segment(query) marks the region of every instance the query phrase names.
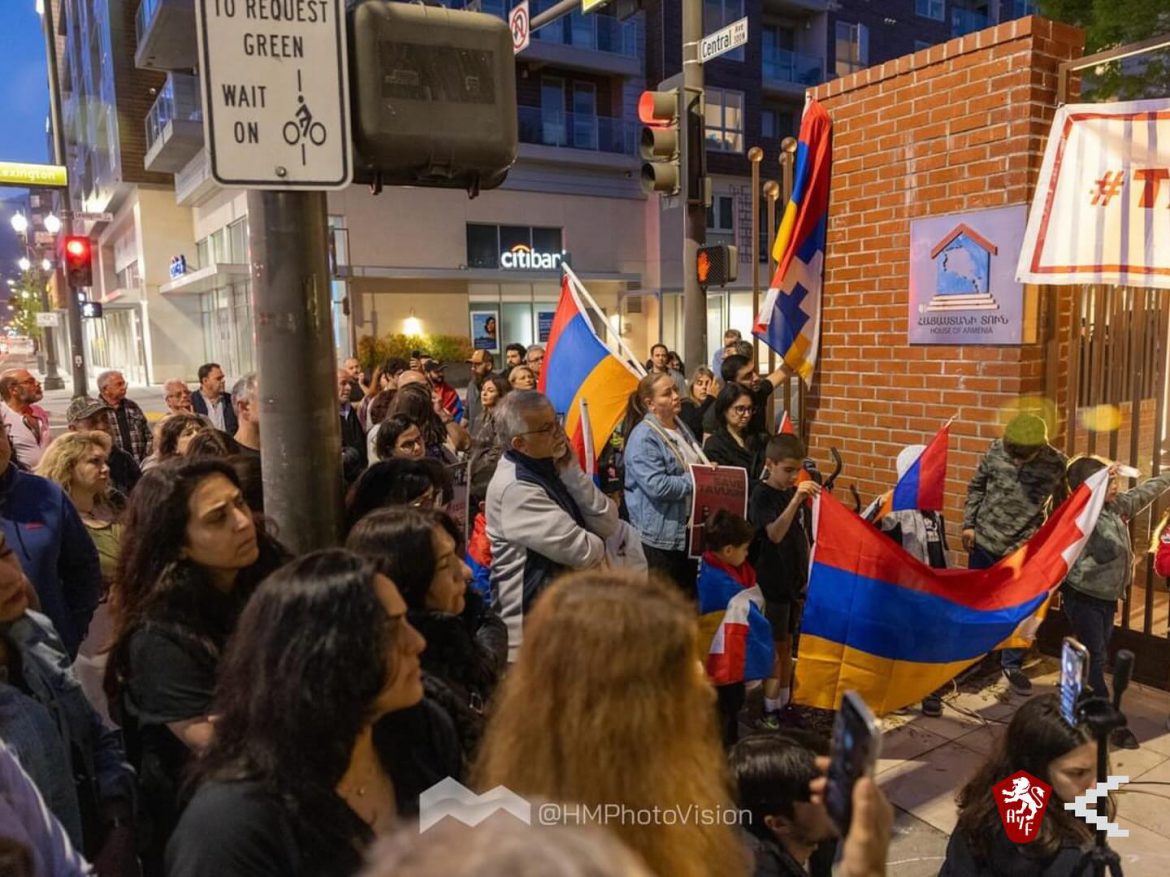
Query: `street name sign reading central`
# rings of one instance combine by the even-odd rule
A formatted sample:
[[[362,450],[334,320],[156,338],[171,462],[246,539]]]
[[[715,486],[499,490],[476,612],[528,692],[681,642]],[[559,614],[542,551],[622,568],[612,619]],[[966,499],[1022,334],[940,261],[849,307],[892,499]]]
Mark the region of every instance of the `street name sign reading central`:
[[[204,127],[212,177],[221,185],[265,189],[332,189],[345,187],[353,179],[344,0],[196,0]]]
[[[748,40],[748,18],[744,17],[719,30],[701,39],[699,43],[699,63],[705,63],[723,54],[746,44]]]

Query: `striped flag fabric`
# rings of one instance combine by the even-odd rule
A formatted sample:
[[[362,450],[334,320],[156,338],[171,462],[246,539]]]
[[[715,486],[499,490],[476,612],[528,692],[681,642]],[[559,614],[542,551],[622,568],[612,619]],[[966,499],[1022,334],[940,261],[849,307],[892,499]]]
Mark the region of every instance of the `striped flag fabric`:
[[[629,396],[636,388],[639,378],[629,365],[613,353],[598,336],[567,272],[562,280],[562,291],[550,332],[537,389],[548,397],[557,413],[564,416],[564,427],[584,471],[592,473],[599,471],[597,458],[624,415]]]
[[[794,701],[826,709],[837,709],[845,690],[857,689],[876,715],[886,714],[921,700],[988,653],[1017,637],[1033,639],[1039,622],[1036,615],[1076,562],[1094,529],[1108,490],[1108,470],[1102,470],[1075,491],[1028,542],[987,570],[931,569],[823,491],[814,502],[814,539],[808,593],[803,616]]]
[[[710,643],[706,664],[707,674],[713,684],[722,685],[767,678],[773,667],[773,646],[771,626],[763,613],[764,597],[756,582],[754,570],[747,564],[739,568],[729,567],[709,552],[702,559],[697,582],[701,636]]]
[[[900,476],[893,490],[887,493],[874,519],[878,520],[890,512],[907,510],[930,511],[942,511],[944,507],[949,440],[949,423],[943,426],[921,453]]]
[[[787,410],[782,413],[782,418],[778,430],[778,434],[785,434],[796,435],[791,419]]]
[[[791,199],[786,206],[773,249],[773,256],[778,266],[756,321],[753,334],[781,356],[789,368],[807,382],[814,373],[820,334],[820,304],[822,291],[831,161],[831,119],[818,101],[811,100],[805,110],[798,140]]]

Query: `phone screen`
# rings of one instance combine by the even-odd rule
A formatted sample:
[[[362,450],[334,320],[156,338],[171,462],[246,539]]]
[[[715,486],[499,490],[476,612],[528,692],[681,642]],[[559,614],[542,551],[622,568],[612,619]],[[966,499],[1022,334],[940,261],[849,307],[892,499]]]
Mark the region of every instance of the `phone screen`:
[[[1083,691],[1087,660],[1087,649],[1074,638],[1066,637],[1062,646],[1060,687],[1062,716],[1071,727],[1078,724],[1076,715],[1077,703]]]
[[[833,730],[830,764],[825,799],[826,810],[843,838],[847,834],[851,820],[853,786],[859,778],[872,771],[877,759],[880,739],[874,717],[857,692],[847,692],[837,713]]]

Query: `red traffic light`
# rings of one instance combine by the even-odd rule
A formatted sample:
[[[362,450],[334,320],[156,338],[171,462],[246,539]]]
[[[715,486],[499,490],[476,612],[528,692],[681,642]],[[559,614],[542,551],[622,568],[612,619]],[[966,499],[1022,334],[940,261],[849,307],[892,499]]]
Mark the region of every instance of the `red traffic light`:
[[[65,248],[66,254],[74,259],[85,259],[89,257],[90,249],[90,243],[88,238],[80,237],[70,237],[66,239]]]
[[[678,94],[677,90],[661,91],[646,90],[641,94],[638,104],[638,113],[640,121],[647,125],[672,125],[677,122],[679,110],[678,105]]]
[[[64,240],[65,266],[66,278],[69,286],[73,288],[88,287],[93,285],[91,240],[83,236],[69,236]]]

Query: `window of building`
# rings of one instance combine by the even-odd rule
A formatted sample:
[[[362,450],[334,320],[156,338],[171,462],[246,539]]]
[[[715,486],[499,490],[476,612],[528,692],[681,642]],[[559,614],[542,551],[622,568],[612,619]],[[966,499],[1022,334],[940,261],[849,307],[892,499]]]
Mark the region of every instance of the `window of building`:
[[[212,264],[210,256],[209,239],[206,237],[196,242],[196,263],[195,267],[201,268],[206,267]]]
[[[704,34],[710,34],[744,17],[744,0],[704,0]],[[720,56],[720,60],[744,61],[744,47],[739,47]]]
[[[928,41],[918,40],[914,40],[914,51],[917,52],[931,47],[934,43]]]
[[[945,21],[945,4],[944,0],[916,0],[915,5],[915,11],[918,16],[928,18],[939,21]]]
[[[139,265],[137,261],[133,261],[126,266],[120,271],[116,271],[116,288],[129,290],[138,288],[141,283],[141,279],[139,271]]]
[[[707,226],[706,243],[711,244],[735,244],[734,225],[734,196],[718,194],[713,196],[711,205],[707,210]]]
[[[561,146],[567,144],[565,112],[565,82],[561,77],[544,76],[541,80],[541,100],[542,144],[552,146]]]
[[[496,225],[468,224],[466,227],[468,263],[468,268],[498,268],[498,261],[500,251],[498,229]]]
[[[782,139],[789,136],[795,136],[796,128],[792,111],[773,107],[764,107],[761,112],[761,137],[768,139]]]
[[[596,87],[593,83],[574,82],[572,88],[572,145],[576,148],[597,150],[598,146],[598,131]]]
[[[836,21],[836,76],[844,76],[869,66],[868,55],[868,29],[864,24]]]
[[[1036,3],[1031,0],[1002,0],[1001,7],[1000,21],[1009,21],[1013,19],[1030,15],[1036,14]]]
[[[709,87],[706,91],[706,142],[708,150],[743,153],[743,108],[744,96],[742,92]]]
[[[246,264],[249,260],[248,223],[246,217],[235,221],[227,226],[228,246],[229,254],[232,262]]]

